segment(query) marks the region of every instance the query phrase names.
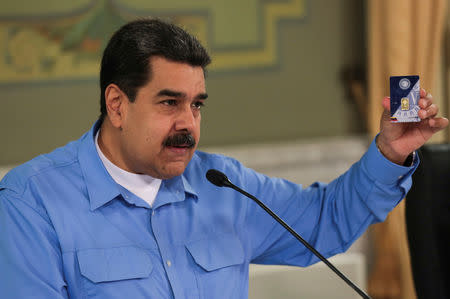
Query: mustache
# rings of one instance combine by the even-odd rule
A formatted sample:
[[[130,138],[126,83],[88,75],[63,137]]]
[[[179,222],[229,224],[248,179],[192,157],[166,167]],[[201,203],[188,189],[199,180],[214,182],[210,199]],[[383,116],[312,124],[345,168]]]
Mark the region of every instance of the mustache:
[[[181,134],[177,134],[167,137],[163,143],[164,146],[181,146],[185,147],[190,148],[194,147],[196,144],[195,138],[189,133],[183,133]]]

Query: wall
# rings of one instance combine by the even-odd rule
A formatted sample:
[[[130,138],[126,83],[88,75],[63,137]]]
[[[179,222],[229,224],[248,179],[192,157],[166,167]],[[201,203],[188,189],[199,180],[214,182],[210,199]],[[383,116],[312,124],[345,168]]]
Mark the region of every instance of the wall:
[[[361,1],[355,0],[329,1],[328,0],[305,1],[305,14],[302,18],[279,20],[276,27],[277,58],[274,64],[230,70],[211,70],[207,79],[207,86],[210,97],[203,115],[201,146],[283,141],[321,136],[350,135],[361,132],[361,126],[353,106],[346,97],[340,78],[340,70],[347,65],[363,64],[365,58],[363,46],[363,10]],[[98,114],[98,102],[99,94],[96,76],[79,79],[10,83],[0,83],[0,133],[3,138],[0,148],[0,165],[16,164],[27,160],[38,154],[49,151],[79,136],[91,126]]]

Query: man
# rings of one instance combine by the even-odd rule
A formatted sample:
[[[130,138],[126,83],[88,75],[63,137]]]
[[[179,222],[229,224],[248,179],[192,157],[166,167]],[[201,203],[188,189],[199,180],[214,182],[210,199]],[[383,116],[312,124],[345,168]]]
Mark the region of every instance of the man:
[[[419,114],[423,121],[418,124],[391,124],[387,115],[383,116],[380,133],[365,155],[343,175],[328,185],[316,183],[307,188],[279,179],[272,179],[246,168],[231,158],[195,151],[200,135],[201,107],[207,98],[204,75],[210,58],[198,41],[178,27],[156,20],[139,20],[127,24],[115,33],[104,52],[101,69],[101,115],[90,131],[76,141],[45,155],[40,156],[12,170],[0,183],[0,291],[3,298],[247,298],[249,263],[308,265],[318,260],[257,206],[232,190],[220,189],[206,181],[205,174],[210,167],[225,172],[233,182],[260,197],[324,255],[330,256],[343,251],[372,223],[383,220],[387,214],[405,195],[411,184],[411,174],[419,163],[412,153],[434,133],[448,125],[448,120],[436,117],[437,108],[422,90]]]

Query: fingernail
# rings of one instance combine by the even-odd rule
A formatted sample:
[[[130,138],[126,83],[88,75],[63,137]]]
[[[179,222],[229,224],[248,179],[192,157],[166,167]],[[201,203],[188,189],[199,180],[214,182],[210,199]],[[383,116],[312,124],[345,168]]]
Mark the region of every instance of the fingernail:
[[[432,97],[433,96],[429,93],[427,93],[426,98],[427,98],[431,99]]]

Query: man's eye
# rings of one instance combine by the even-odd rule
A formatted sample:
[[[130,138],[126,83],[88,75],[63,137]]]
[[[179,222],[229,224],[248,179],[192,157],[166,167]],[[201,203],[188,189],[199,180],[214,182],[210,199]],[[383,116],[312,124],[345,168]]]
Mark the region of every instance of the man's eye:
[[[177,102],[176,100],[166,100],[162,101],[163,104],[169,106],[174,106],[178,103]]]
[[[202,107],[206,105],[202,102],[200,101],[196,101],[198,102],[194,102],[192,105],[195,109],[200,110],[201,108]]]

